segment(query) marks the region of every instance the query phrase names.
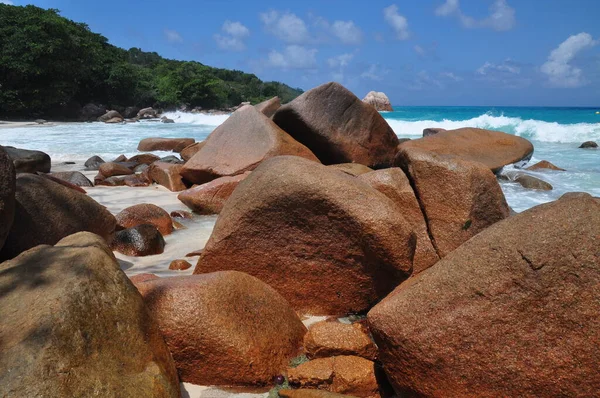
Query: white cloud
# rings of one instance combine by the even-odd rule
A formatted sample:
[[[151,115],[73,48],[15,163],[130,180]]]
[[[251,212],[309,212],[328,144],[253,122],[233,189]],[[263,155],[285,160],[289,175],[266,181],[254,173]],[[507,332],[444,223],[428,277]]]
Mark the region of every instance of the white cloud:
[[[181,36],[178,32],[174,30],[164,29],[164,34],[168,42],[175,43],[183,42],[183,38]]]
[[[395,32],[398,40],[407,40],[410,36],[407,19],[402,15],[398,13],[398,7],[394,4],[388,7],[384,8],[383,12],[385,21],[390,25]]]
[[[335,57],[332,57],[327,60],[327,62],[330,68],[344,67],[348,66],[349,62],[354,58],[354,54],[350,53],[345,53],[347,54],[342,54]]]
[[[345,44],[360,44],[362,40],[362,31],[357,27],[353,21],[336,21],[331,25],[331,30],[334,36],[341,40]]]
[[[12,1],[8,0],[0,0],[0,4],[13,5],[15,4]]]
[[[220,49],[233,51],[243,51],[246,47],[244,40],[250,35],[249,29],[240,22],[234,22],[226,20],[222,27],[223,35],[215,33],[214,38]]]
[[[290,69],[311,69],[315,67],[317,63],[316,59],[317,49],[308,49],[302,46],[296,45],[289,45],[281,52],[273,50],[269,53],[266,65],[273,68]]]
[[[281,13],[275,10],[271,10],[260,14],[260,18],[267,32],[288,43],[306,43],[310,38],[308,29],[304,21],[293,13]]]
[[[497,31],[506,31],[512,29],[516,23],[515,12],[514,8],[510,7],[506,0],[494,0],[490,7],[490,14],[485,18],[478,20],[467,15],[461,10],[459,0],[446,0],[443,4],[436,8],[435,14],[442,17],[456,16],[463,26],[467,28],[490,28]]]
[[[445,85],[438,80],[430,76],[427,71],[421,70],[417,75],[414,82],[407,88],[414,90],[422,90],[433,87],[439,89],[444,89]]]
[[[440,73],[440,76],[447,78],[456,82],[458,82],[464,80],[462,77],[458,76],[451,72],[444,72]]]
[[[491,73],[495,73],[499,72],[501,73],[516,74],[520,74],[521,68],[510,59],[506,59],[506,60],[499,64],[490,63],[486,61],[481,67],[476,70],[476,73],[480,75],[487,75]]]
[[[415,45],[414,48],[415,52],[419,55],[421,56],[425,56],[426,54],[426,50],[420,46],[419,45]]]
[[[361,78],[366,79],[377,81],[382,81],[385,76],[390,72],[386,69],[382,69],[379,65],[375,64],[371,64],[368,69],[363,72],[360,76]]]
[[[582,70],[570,64],[579,52],[596,45],[598,41],[594,40],[590,34],[583,32],[576,35],[572,35],[551,52],[546,63],[541,66],[541,72],[547,76],[551,85],[558,87],[563,87],[567,88],[578,87],[586,84]]]

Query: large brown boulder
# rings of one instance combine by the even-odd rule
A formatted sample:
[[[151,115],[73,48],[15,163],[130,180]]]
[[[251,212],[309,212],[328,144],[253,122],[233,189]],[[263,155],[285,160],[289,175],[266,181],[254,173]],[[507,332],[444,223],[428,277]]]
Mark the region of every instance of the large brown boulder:
[[[159,151],[168,151],[179,152],[188,146],[194,143],[196,139],[190,138],[169,138],[153,137],[151,138],[146,138],[140,141],[137,150],[142,152]]]
[[[17,148],[9,146],[2,147],[12,160],[14,164],[15,171],[18,173],[34,173],[38,172],[45,173],[49,173],[51,168],[51,159],[49,155],[40,151]]]
[[[129,175],[134,174],[133,169],[122,163],[111,162],[107,162],[99,165],[99,174],[106,178],[117,176]]]
[[[317,323],[310,327],[308,332],[304,338],[304,348],[306,353],[309,358],[319,358],[343,355],[359,356],[371,360],[375,360],[377,356],[377,348],[369,336],[363,330],[360,324],[346,324],[335,321],[323,321]]]
[[[2,248],[11,228],[13,222],[15,211],[15,201],[16,179],[15,171],[13,162],[4,150],[0,146],[0,249]]]
[[[358,179],[339,171],[305,159],[291,156],[283,156],[267,160],[240,183],[225,205],[195,269],[196,274],[224,270],[239,270],[255,276],[277,289],[298,312],[316,315],[337,315],[364,311],[382,298],[411,272],[416,237],[396,205],[384,195]]]
[[[157,322],[174,359],[182,381],[203,385],[266,385],[272,382],[273,377],[283,373],[290,359],[298,354],[306,329],[284,298],[269,286],[255,278],[240,272],[231,271],[199,275],[154,279],[136,284]]]
[[[204,146],[205,142],[206,141],[201,141],[203,142],[196,142],[184,148],[180,153],[181,158],[186,162],[190,159]]]
[[[291,102],[281,107],[273,117],[273,121],[294,138],[308,147],[325,164],[348,163],[359,163],[371,167],[386,167],[392,164],[398,143],[398,139],[392,129],[374,107],[363,102],[339,83],[327,83],[306,92]]]
[[[182,167],[181,174],[186,180],[198,184],[202,184],[223,176],[234,176],[254,169],[264,160],[281,155],[292,155],[304,157],[316,161],[319,161],[310,150],[290,137],[286,132],[282,130],[263,114],[251,106],[243,106],[229,117],[225,122],[212,132],[206,140],[204,146]]]
[[[341,164],[337,164],[328,166],[328,167],[337,169],[355,177],[363,174],[372,172],[373,169],[358,163],[345,163]]]
[[[417,237],[417,243],[413,263],[413,273],[418,273],[428,268],[437,262],[439,258],[429,236],[426,222],[422,210],[408,179],[402,169],[396,167],[374,171],[361,175],[359,178],[387,196],[398,205],[401,210],[402,214],[411,226]]]
[[[509,216],[509,207],[495,175],[483,164],[448,155],[441,155],[414,148],[406,148],[403,143],[397,158],[415,189],[415,193],[423,210],[431,239],[439,257],[442,258],[478,233],[496,222]]]
[[[175,164],[158,161],[151,164],[145,173],[151,181],[163,186],[173,192],[179,192],[188,188],[183,182],[181,174],[182,166],[179,164]]]
[[[269,118],[273,116],[277,110],[281,107],[281,103],[280,98],[276,96],[268,100],[262,102],[256,105],[255,106],[256,109],[264,114]]]
[[[112,240],[114,234],[116,223],[115,217],[104,207],[88,196],[38,175],[28,174],[19,174],[16,179],[15,210],[15,218],[4,246],[0,252],[0,259],[9,259],[28,249],[41,244],[55,244],[63,238],[77,232],[86,231],[98,234],[108,242]]]
[[[466,160],[483,163],[494,172],[500,171],[504,166],[531,159],[534,150],[533,145],[527,140],[521,137],[500,132],[475,128],[461,128],[454,130],[440,131],[436,134],[402,143],[401,148],[408,149],[423,149],[441,155],[453,155]]]
[[[206,215],[211,214],[219,214],[223,208],[225,203],[241,181],[243,181],[251,172],[247,172],[243,174],[230,177],[221,177],[205,184],[200,185],[184,191],[178,195],[178,199],[188,207],[197,213]]]
[[[390,101],[386,94],[382,92],[370,91],[365,97],[362,101],[373,106],[377,111],[393,111],[393,109]]]
[[[337,357],[321,358],[312,360],[297,367],[288,369],[288,380],[291,385],[306,388],[317,388],[336,393],[347,394],[355,397],[370,398],[380,398],[379,388],[375,373],[375,363],[362,357],[350,356],[335,356]]]
[[[161,334],[137,290],[122,271],[110,250],[100,237],[89,233],[80,233],[61,240],[56,246],[38,246],[12,260],[0,264],[0,390],[0,397],[125,397],[180,397],[180,390],[175,366]]]
[[[428,270],[402,284],[387,298],[369,312],[368,320],[378,346],[385,371],[400,396],[455,397],[554,397],[595,396],[600,389],[598,346],[600,342],[600,289],[600,254],[597,246],[600,233],[600,202],[586,194],[567,194],[558,201],[538,206],[494,225],[473,238]]]
[[[117,225],[121,229],[131,228],[143,224],[149,224],[153,225],[164,235],[170,235],[173,231],[173,224],[169,213],[160,207],[153,204],[148,204],[144,203],[131,206],[126,208],[116,215]]]

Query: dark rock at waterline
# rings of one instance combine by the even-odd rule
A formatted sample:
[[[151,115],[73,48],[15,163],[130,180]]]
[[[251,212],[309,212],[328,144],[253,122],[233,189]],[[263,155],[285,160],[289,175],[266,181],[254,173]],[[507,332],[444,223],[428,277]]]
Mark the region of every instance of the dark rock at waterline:
[[[440,128],[425,128],[423,131],[423,137],[426,137],[434,135],[439,133],[440,132],[447,131],[446,129]]]
[[[86,231],[98,234],[107,241],[111,240],[115,230],[116,219],[107,209],[88,196],[41,176],[30,174],[19,174],[16,179],[15,208],[15,218],[4,246],[0,252],[0,259],[9,259],[28,249],[41,244],[56,244],[60,239],[77,232]]]
[[[135,107],[126,107],[123,113],[124,118],[128,119],[132,119],[136,118],[138,113],[141,110],[139,109],[141,108],[133,106]]]
[[[145,138],[139,142],[137,150],[147,152],[154,151],[167,151],[180,152],[186,147],[194,143],[196,139],[190,138],[170,138],[153,137],[149,138]]]
[[[150,119],[157,118],[157,110],[156,110],[151,107],[147,107],[149,108],[144,108],[140,110],[137,114],[137,118],[140,119]]]
[[[57,172],[48,174],[49,176],[63,180],[77,186],[82,187],[93,187],[93,183],[83,174],[77,171],[71,171],[69,172]]]
[[[0,337],[0,397],[138,397],[175,398],[181,395],[176,369],[170,353],[156,324],[135,287],[120,268],[108,246],[96,235],[89,233],[79,233],[63,239],[54,246],[39,246],[10,261],[0,264]]]
[[[79,112],[79,119],[83,121],[96,121],[100,117],[106,113],[106,109],[105,107],[90,103],[85,105]]]
[[[136,164],[135,168],[136,167],[142,164],[149,165],[156,161],[160,160],[160,157],[150,153],[145,153],[143,154],[136,155],[128,159],[126,159],[127,162],[131,162]]]
[[[543,170],[567,171],[545,160],[543,160],[533,165],[526,168],[526,170],[534,171]]]
[[[116,110],[112,110],[107,112],[103,115],[99,117],[98,118],[97,120],[101,122],[108,122],[115,119],[120,119],[121,121],[124,119],[122,115]]]
[[[166,117],[162,119],[161,122],[167,124],[172,124],[176,122],[173,119],[167,118]]]
[[[542,180],[538,178],[522,172],[516,171],[509,171],[511,172],[506,172],[499,177],[506,180],[513,181],[518,183],[524,188],[540,190],[548,191],[553,189],[553,186],[547,182]]]
[[[49,173],[51,168],[51,159],[49,155],[41,151],[16,148],[11,146],[2,147],[13,161],[16,173],[37,173],[35,172]]]
[[[159,162],[174,164],[183,164],[184,162],[180,159],[173,155],[169,155],[159,159],[161,161]]]
[[[600,233],[600,203],[588,194],[565,194],[557,201],[535,207],[498,223],[475,236],[426,272],[408,280],[369,312],[368,321],[379,350],[379,358],[389,379],[399,396],[424,397],[558,397],[593,397],[600,391],[600,358],[598,354],[600,319],[600,259],[598,251],[598,237]]]
[[[163,236],[154,225],[148,224],[142,224],[134,227],[119,231],[115,235],[112,245],[112,249],[120,253],[130,256],[139,257],[160,254],[164,252],[165,242]]]
[[[224,270],[239,270],[255,276],[277,289],[299,313],[317,315],[341,315],[364,311],[382,298],[410,274],[417,237],[395,203],[360,179],[310,160],[294,156],[279,156],[265,161],[242,182],[236,188],[225,204],[195,269],[195,274]]]
[[[363,102],[347,89],[337,83],[327,83],[306,92],[291,102],[279,108],[273,117],[275,123],[299,142],[307,146],[323,164],[358,163],[371,167],[386,167],[392,164],[398,143],[398,138],[385,120],[374,107]]]
[[[587,141],[583,143],[578,147],[581,148],[585,149],[594,148],[598,148],[598,144],[596,142],[592,141]]]
[[[429,151],[441,155],[450,155],[459,157],[465,160],[483,163],[494,172],[499,172],[504,166],[531,159],[534,149],[533,145],[527,140],[521,137],[500,132],[475,128],[462,128],[454,130],[441,131],[434,135],[409,141],[403,143],[399,148],[416,148]]]
[[[127,162],[128,159],[127,158],[123,153],[116,158],[112,161],[118,163],[123,162]]]
[[[15,202],[16,176],[13,162],[5,151],[0,146],[0,249],[2,248],[12,226],[15,212]]]
[[[100,166],[101,165],[106,162],[100,157],[95,155],[95,156],[90,157],[84,164],[86,170],[98,170]]]

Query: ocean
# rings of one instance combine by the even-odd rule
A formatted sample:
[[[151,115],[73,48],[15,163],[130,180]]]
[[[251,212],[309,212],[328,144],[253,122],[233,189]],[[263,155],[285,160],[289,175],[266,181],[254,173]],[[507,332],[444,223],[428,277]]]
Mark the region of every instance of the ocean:
[[[465,107],[395,107],[393,112],[381,113],[399,137],[415,139],[422,136],[422,129],[430,127],[440,127],[448,129],[463,127],[477,127],[501,131],[529,139],[534,145],[535,151],[530,164],[543,160],[547,160],[568,171],[563,172],[547,171],[530,173],[554,185],[553,191],[540,191],[525,189],[513,182],[500,182],[509,204],[515,211],[520,212],[536,205],[554,200],[566,192],[581,191],[600,197],[600,149],[586,150],[577,148],[582,142],[590,140],[600,142],[600,114],[596,114],[600,109],[588,108]],[[175,120],[175,125],[148,121],[121,125],[111,125],[99,123],[72,123],[49,127],[41,126],[0,129],[0,144],[44,151],[52,157],[53,162],[73,161],[81,163],[93,155],[99,155],[106,160],[111,160],[121,154],[131,156],[135,155],[138,142],[145,137],[192,137],[199,141],[205,139],[213,129],[227,119],[227,115],[209,115],[174,112],[165,115]]]

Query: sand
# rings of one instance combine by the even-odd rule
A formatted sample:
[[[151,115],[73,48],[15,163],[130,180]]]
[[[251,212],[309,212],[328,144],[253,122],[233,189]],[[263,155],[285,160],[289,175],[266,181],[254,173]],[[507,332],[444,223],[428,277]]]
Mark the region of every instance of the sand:
[[[0,121],[0,129],[6,128],[29,127],[48,127],[55,126],[61,124],[65,124],[62,122],[52,122],[48,121],[42,124],[39,124],[34,121]]]

